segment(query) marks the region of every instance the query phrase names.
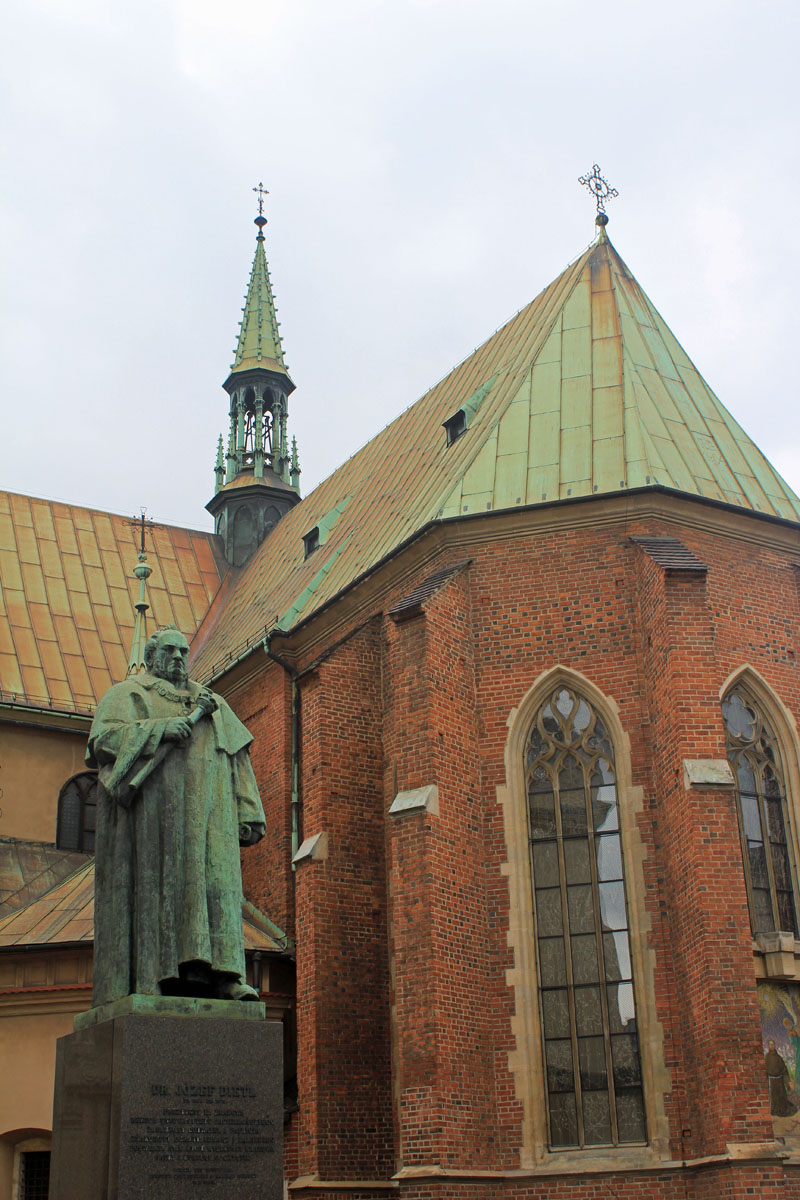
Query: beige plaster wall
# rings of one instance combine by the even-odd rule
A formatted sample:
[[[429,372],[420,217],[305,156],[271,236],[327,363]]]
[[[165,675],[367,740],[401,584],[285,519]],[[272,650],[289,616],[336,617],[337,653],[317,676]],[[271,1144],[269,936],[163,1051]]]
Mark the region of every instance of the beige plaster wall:
[[[86,745],[86,735],[67,731],[33,728],[0,721],[0,836],[49,842],[55,842],[58,795],[62,785],[69,777],[85,768],[84,757]]]
[[[15,1129],[31,1129],[48,1130],[52,1129],[52,1117],[56,1040],[72,1032],[74,1013],[62,1011],[5,1018],[0,1022],[0,1077],[7,1084],[0,1092],[0,1137]]]

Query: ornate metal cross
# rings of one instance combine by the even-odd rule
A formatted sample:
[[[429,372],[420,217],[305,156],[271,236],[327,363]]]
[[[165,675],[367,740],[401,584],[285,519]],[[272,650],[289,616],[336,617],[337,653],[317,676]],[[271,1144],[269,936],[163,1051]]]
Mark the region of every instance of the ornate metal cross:
[[[589,189],[595,198],[598,215],[605,214],[605,202],[618,196],[618,190],[610,187],[605,179],[601,176],[599,164],[593,164],[593,172],[579,178],[579,183]]]
[[[126,523],[131,527],[138,530],[140,534],[140,557],[146,556],[145,535],[148,528],[151,532],[154,523],[152,519],[146,517],[146,508],[143,506],[139,517],[134,516],[131,521]]]
[[[263,187],[263,183],[260,181],[258,185],[252,189],[254,192],[258,193],[258,200],[259,216],[263,217],[264,196],[269,194],[268,190]]]

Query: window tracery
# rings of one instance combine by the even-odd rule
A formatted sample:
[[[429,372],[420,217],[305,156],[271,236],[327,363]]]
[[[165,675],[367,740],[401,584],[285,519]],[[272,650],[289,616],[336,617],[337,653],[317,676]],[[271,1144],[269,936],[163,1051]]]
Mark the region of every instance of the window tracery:
[[[786,797],[787,793],[778,740],[761,708],[745,688],[736,685],[723,699],[722,708],[728,756],[734,775],[744,870],[753,934],[786,931],[798,936],[797,907],[793,877],[791,845],[787,829]]]
[[[527,740],[524,765],[527,795],[540,1006],[544,1045],[548,1138],[551,1149],[641,1143],[647,1139],[612,740],[598,714],[581,694],[560,684],[538,710]]]

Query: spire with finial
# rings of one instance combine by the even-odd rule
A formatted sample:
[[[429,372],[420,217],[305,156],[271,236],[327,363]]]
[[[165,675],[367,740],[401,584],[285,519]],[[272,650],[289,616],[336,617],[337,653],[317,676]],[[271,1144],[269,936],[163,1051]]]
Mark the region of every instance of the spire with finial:
[[[229,428],[226,454],[220,437],[215,464],[215,493],[207,508],[215,516],[215,530],[224,540],[226,558],[235,565],[243,565],[280,517],[300,499],[295,478],[299,477],[299,469],[293,473],[287,433],[288,398],[295,389],[285,362],[265,251],[264,227],[268,223],[263,211],[267,191],[261,181],[253,190],[257,194],[258,214],[253,220],[257,228],[256,246],[233,365],[224,387],[229,396]]]
[[[255,252],[234,359],[231,369],[233,373],[259,367],[279,372],[288,378],[288,370],[285,363],[269,270],[264,248],[264,229],[268,220],[263,214],[265,196],[269,194],[261,182],[252,190],[258,193],[258,215],[253,219],[258,229]]]
[[[136,615],[131,650],[129,657],[127,677],[145,672],[144,649],[147,641],[146,614],[150,607],[146,597],[146,584],[152,570],[147,561],[145,537],[147,525],[152,526],[153,521],[146,518],[146,511],[143,507],[139,518],[134,517],[130,524],[140,532],[140,545],[137,563],[133,570],[133,574],[139,581],[139,600],[135,603]]]
[[[610,187],[605,178],[601,175],[599,165],[595,163],[591,173],[578,178],[579,183],[588,188],[594,197],[596,204],[596,214],[595,223],[599,230],[599,238],[602,242],[607,240],[605,229],[609,219],[605,211],[605,203],[619,195],[617,189]]]

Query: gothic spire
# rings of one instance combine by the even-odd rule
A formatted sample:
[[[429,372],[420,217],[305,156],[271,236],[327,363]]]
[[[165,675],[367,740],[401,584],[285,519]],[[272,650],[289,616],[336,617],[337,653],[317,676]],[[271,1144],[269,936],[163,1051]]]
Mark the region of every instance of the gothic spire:
[[[264,228],[268,221],[263,214],[265,190],[261,183],[254,189],[258,194],[258,206],[256,246],[234,360],[224,387],[229,397],[229,427],[226,453],[220,438],[215,464],[215,495],[206,507],[215,516],[215,531],[223,537],[226,558],[236,566],[244,564],[277,521],[299,500],[299,468],[288,447],[288,398],[295,389],[285,362],[264,246]]]
[[[284,357],[270,275],[264,247],[264,228],[268,220],[263,215],[263,185],[259,184],[255,191],[259,191],[259,215],[253,220],[258,228],[255,251],[234,360],[230,370],[235,373],[255,368],[275,371],[288,378],[288,371]]]

